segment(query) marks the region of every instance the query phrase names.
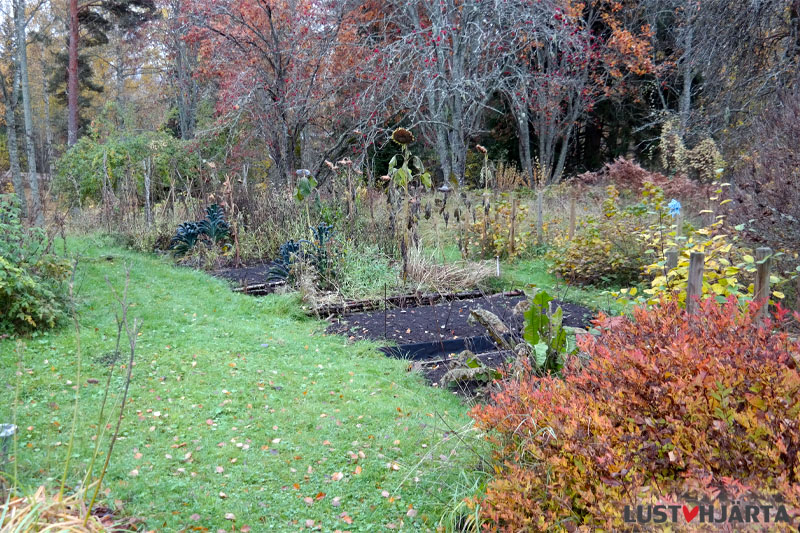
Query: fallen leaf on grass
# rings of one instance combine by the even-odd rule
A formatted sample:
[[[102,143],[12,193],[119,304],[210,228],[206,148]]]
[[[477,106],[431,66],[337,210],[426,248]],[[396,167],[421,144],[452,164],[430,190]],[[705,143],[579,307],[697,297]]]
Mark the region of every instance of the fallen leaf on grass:
[[[342,479],[343,477],[343,473],[341,472],[337,472],[333,474],[332,473],[331,479],[334,481],[338,481]]]

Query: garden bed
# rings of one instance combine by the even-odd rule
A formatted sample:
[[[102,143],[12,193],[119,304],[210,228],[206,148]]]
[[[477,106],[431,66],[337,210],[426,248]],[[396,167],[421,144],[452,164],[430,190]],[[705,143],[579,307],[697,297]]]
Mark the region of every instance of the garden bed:
[[[517,292],[496,294],[461,300],[453,300],[430,305],[423,305],[357,313],[331,319],[327,332],[345,335],[352,340],[366,339],[391,343],[380,350],[388,356],[413,360],[412,368],[421,371],[428,381],[435,386],[441,386],[440,380],[449,368],[447,361],[453,355],[467,349],[473,352],[482,363],[493,368],[498,368],[506,361],[507,352],[499,352],[483,326],[468,322],[470,311],[479,307],[494,313],[516,333],[521,334],[523,323],[523,313],[514,311],[516,307],[527,298],[524,294]],[[552,304],[562,306],[564,326],[587,328],[594,315],[593,311],[580,305],[559,301]]]
[[[327,332],[345,335],[354,340],[366,339],[378,341],[388,341],[401,345],[417,343],[439,343],[443,341],[485,336],[487,331],[478,324],[469,324],[468,319],[471,310],[481,307],[495,314],[515,331],[521,331],[523,320],[522,313],[514,313],[514,307],[527,298],[520,292],[508,292],[460,300],[453,300],[431,305],[423,305],[356,313],[331,319]],[[557,301],[552,304],[562,306],[564,326],[587,328],[595,313],[588,308],[575,304]]]
[[[214,276],[224,279],[230,282],[234,285],[233,292],[239,292],[255,295],[263,295],[273,293],[276,288],[286,284],[282,281],[272,282],[267,281],[270,269],[275,265],[272,261],[266,263],[256,264],[234,268],[219,269],[212,272]]]

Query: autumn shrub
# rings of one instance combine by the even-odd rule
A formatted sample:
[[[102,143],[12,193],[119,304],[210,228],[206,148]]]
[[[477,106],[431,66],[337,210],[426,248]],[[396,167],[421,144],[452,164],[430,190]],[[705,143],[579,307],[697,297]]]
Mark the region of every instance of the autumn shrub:
[[[674,299],[685,305],[691,254],[698,251],[704,254],[703,272],[700,299],[713,298],[722,303],[731,295],[741,303],[753,300],[755,275],[758,266],[754,252],[741,237],[744,224],[734,226],[728,223],[726,214],[714,215],[715,222],[699,228],[680,222],[681,204],[673,199],[668,205],[661,189],[651,184],[647,184],[642,193],[648,196],[650,207],[655,214],[654,223],[640,232],[637,236],[646,246],[645,254],[650,262],[643,267],[643,278],[650,285],[640,292],[635,288],[624,288],[614,294],[621,297],[619,301],[633,299],[638,302],[652,304],[664,299]],[[785,298],[784,288],[790,285],[797,272],[786,271],[779,262],[776,269],[774,264],[770,278],[773,302]],[[712,182],[714,195],[709,198],[714,204],[712,209],[701,212],[711,214],[723,211],[732,200],[726,197],[729,183]],[[667,263],[666,250],[677,251],[677,264],[671,268]],[[773,262],[785,254],[772,254],[769,260]]]
[[[469,226],[468,245],[469,254],[480,259],[490,259],[495,257],[506,258],[513,258],[525,252],[531,244],[531,223],[526,221],[529,207],[520,201],[514,205],[514,199],[505,193],[494,198],[484,197],[483,205],[475,207],[473,221]]]
[[[620,207],[619,192],[615,186],[609,185],[607,189],[607,196],[604,202],[602,216],[585,218],[578,228],[573,239],[569,240],[564,236],[557,238],[546,255],[551,264],[551,271],[567,281],[582,284],[623,284],[630,283],[639,279],[644,259],[644,245],[637,237],[638,233],[648,227],[647,206],[641,203]]]
[[[63,315],[66,301],[65,282],[71,271],[70,263],[50,252],[51,242],[45,232],[39,228],[27,228],[22,224],[18,204],[12,195],[1,195],[0,200],[0,334],[22,334],[53,327]]]
[[[648,182],[662,189],[666,197],[680,199],[689,210],[697,212],[706,207],[709,190],[709,186],[695,180],[689,179],[685,173],[680,173],[670,177],[660,173],[647,170],[634,161],[620,157],[612,162],[608,163],[599,171],[580,174],[571,180],[572,184],[580,188],[585,188],[589,186],[604,186],[613,185],[623,194],[627,193],[638,196]]]
[[[489,404],[475,407],[470,413],[494,446],[493,463],[498,474],[479,501],[488,528],[504,531],[598,530],[617,531],[634,529],[623,521],[624,505],[715,500],[782,503],[788,508],[800,507],[800,462],[800,378],[795,359],[800,353],[800,341],[773,329],[787,318],[784,310],[774,319],[758,322],[755,308],[743,312],[733,297],[722,305],[707,299],[691,318],[672,301],[648,308],[637,308],[631,317],[598,318],[599,337],[584,336],[577,342],[586,358],[572,358],[562,377],[535,378],[532,373],[507,381]]]

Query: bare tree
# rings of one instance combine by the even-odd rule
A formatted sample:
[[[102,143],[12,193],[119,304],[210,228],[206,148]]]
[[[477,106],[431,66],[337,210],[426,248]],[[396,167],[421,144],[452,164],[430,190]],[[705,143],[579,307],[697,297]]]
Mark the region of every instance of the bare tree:
[[[507,9],[507,2],[470,0],[444,0],[436,2],[414,0],[386,2],[386,27],[388,31],[379,53],[374,56],[375,68],[387,72],[393,83],[387,87],[394,91],[394,108],[404,110],[399,117],[412,126],[419,125],[426,137],[432,140],[446,181],[454,179],[463,185],[468,139],[480,131],[481,120],[498,85],[502,69],[513,52],[508,46],[508,36],[513,30],[498,23],[497,12]]]
[[[526,8],[524,3],[516,3],[517,9],[505,11],[503,24],[515,28],[514,36],[519,52],[503,71],[501,90],[510,105],[519,138],[521,164],[532,186],[536,177],[546,184],[558,181],[563,173],[567,155],[578,117],[583,115],[598,96],[598,87],[601,83],[597,78],[600,55],[593,46],[592,26],[595,22],[594,14],[590,12],[569,15],[560,10],[560,3],[541,2]],[[538,166],[534,169],[530,147],[534,134],[537,148]]]

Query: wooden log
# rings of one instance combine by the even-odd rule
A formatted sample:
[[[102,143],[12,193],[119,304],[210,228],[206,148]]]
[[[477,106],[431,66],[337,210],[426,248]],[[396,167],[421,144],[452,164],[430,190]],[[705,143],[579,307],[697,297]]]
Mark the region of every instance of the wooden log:
[[[470,317],[487,329],[487,331],[497,346],[501,349],[508,350],[512,350],[513,346],[505,339],[510,333],[509,328],[503,323],[501,319],[494,314],[482,308],[477,308],[470,311]]]
[[[271,292],[277,287],[285,285],[287,283],[284,281],[278,281],[276,282],[271,282],[255,284],[233,288],[231,292],[240,293],[251,294],[255,294]]]
[[[762,305],[758,313],[759,318],[767,317],[768,306],[768,302],[770,295],[770,274],[772,249],[768,247],[758,247],[756,251],[757,270],[754,285],[754,300]]]
[[[702,292],[704,261],[705,255],[703,252],[692,252],[690,256],[690,261],[687,286],[686,299],[686,309],[690,314],[694,313],[697,309]]]

